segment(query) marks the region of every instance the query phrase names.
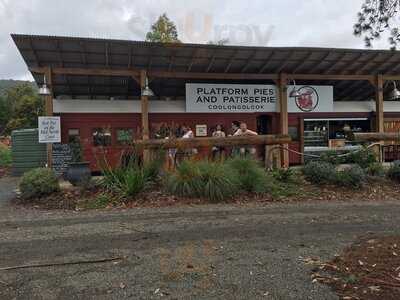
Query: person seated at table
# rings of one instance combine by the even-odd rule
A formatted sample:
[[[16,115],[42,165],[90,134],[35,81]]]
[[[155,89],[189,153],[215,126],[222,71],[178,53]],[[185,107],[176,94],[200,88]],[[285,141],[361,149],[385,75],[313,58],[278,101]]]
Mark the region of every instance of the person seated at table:
[[[226,136],[226,135],[221,124],[219,124],[216,126],[216,130],[212,133],[212,137],[225,138]],[[214,160],[217,156],[220,157],[224,153],[225,149],[226,148],[222,147],[213,146],[212,151],[212,156]]]
[[[241,122],[240,125],[240,129],[235,132],[234,136],[254,136],[258,135],[258,133],[247,128],[247,124],[245,122]],[[248,153],[254,156],[256,153],[256,149],[252,146],[248,146],[244,147],[241,147],[240,150],[240,154],[246,154]]]

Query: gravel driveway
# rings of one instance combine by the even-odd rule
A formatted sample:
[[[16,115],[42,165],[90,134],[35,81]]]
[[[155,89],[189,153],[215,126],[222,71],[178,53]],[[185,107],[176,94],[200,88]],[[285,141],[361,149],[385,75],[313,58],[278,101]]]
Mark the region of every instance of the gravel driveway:
[[[0,178],[0,207],[3,206],[7,205],[9,200],[14,196],[15,190],[16,187],[19,179],[18,177],[10,177],[6,177]]]
[[[67,262],[116,257],[123,257],[122,261],[0,271],[0,299],[327,299],[338,299],[327,287],[311,282],[310,271],[313,266],[304,264],[301,258],[316,257],[326,260],[361,235],[400,234],[400,205],[396,203],[332,203],[322,202],[300,204],[275,204],[262,207],[255,206],[241,207],[212,205],[206,206],[153,209],[141,209],[79,212],[45,211],[18,209],[11,210],[0,219],[0,267],[51,262]]]

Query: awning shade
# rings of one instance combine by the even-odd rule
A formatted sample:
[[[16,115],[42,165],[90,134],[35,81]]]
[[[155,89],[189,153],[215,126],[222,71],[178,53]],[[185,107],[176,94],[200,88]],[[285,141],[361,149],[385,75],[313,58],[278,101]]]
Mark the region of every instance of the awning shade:
[[[165,44],[134,41],[103,39],[28,35],[12,34],[13,39],[28,67],[95,68],[125,69],[130,68],[160,71],[182,72],[267,74],[284,72],[290,74],[355,74],[359,75],[388,74],[398,75],[400,71],[400,52],[385,50],[372,50],[321,48],[224,46],[196,44]],[[140,95],[139,85],[130,77],[56,75],[53,81],[53,89],[55,96],[66,94],[77,97],[84,95],[91,97],[102,96],[113,96],[121,98],[131,98]],[[309,82],[303,81],[307,84],[328,84],[334,86],[335,99],[344,100],[364,100],[374,95],[374,89],[367,81],[315,81]],[[151,85],[157,96],[171,97],[184,95],[184,82],[206,82],[211,80],[171,79],[160,78],[152,80]],[[37,83],[41,84],[43,80],[42,76],[33,75]],[[213,80],[213,82],[235,82],[231,80]],[[262,83],[256,79],[253,83]]]

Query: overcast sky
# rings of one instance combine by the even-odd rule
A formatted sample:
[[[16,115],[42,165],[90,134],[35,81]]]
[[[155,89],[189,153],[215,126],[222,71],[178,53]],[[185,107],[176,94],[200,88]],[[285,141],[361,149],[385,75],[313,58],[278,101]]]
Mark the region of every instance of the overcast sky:
[[[27,69],[11,38],[9,33],[39,34],[143,40],[151,24],[164,12],[178,25],[179,38],[184,42],[203,43],[212,40],[228,38],[231,44],[269,46],[306,46],[352,48],[365,48],[362,39],[353,36],[352,27],[363,0],[253,0],[249,1],[225,0],[72,0],[65,1],[44,0],[0,0],[0,79],[30,79]],[[375,44],[374,48],[389,48],[385,38],[379,43]]]

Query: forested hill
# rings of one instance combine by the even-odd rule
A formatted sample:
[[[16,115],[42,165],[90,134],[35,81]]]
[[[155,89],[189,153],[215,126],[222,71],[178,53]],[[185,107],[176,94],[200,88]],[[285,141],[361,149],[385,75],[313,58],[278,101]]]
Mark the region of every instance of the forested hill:
[[[30,81],[15,80],[9,79],[5,79],[7,80],[0,80],[0,95],[3,95],[7,89],[15,86],[19,84],[25,83],[29,83],[30,84],[35,88],[36,88],[36,84],[35,83]]]

